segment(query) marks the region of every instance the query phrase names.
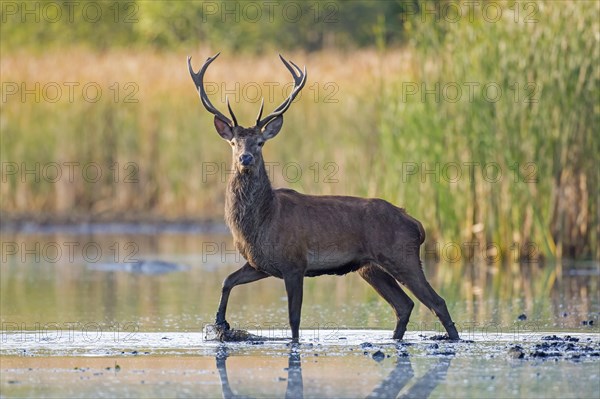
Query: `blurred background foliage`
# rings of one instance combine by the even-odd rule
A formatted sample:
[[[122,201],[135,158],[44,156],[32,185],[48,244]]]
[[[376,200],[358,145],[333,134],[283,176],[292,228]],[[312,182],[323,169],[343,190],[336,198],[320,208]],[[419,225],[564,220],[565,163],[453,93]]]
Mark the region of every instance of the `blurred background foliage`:
[[[344,1],[338,0],[316,1],[297,1],[293,0],[273,1],[141,1],[85,0],[76,3],[64,2],[53,2],[25,5],[18,1],[16,7],[8,6],[3,7],[3,33],[2,44],[6,50],[25,47],[42,50],[66,45],[83,44],[100,50],[138,46],[166,50],[191,47],[218,41],[221,49],[255,53],[276,50],[297,50],[318,51],[329,47],[350,48],[370,46],[373,42],[373,31],[383,16],[388,18],[383,23],[388,27],[386,41],[390,43],[401,43],[404,39],[403,21],[405,16],[404,9],[417,10],[418,1]]]
[[[206,56],[224,51],[208,74],[218,89],[212,96],[222,108],[226,89],[235,91],[234,107],[243,121],[250,121],[261,101],[239,93],[247,82],[289,82],[289,76],[274,54],[281,52],[309,69],[309,81],[302,97],[286,115],[284,133],[265,148],[265,159],[284,165],[294,161],[302,167],[302,178],[289,179],[276,169],[273,178],[276,186],[287,186],[312,194],[342,194],[383,197],[404,207],[426,225],[430,242],[476,242],[485,257],[499,251],[529,257],[599,258],[599,224],[600,3],[596,1],[483,1],[472,7],[453,1],[283,1],[278,2],[150,1],[2,2],[1,35],[2,113],[0,117],[2,162],[23,168],[62,162],[97,163],[106,173],[95,183],[79,178],[54,181],[2,170],[2,220],[29,218],[56,220],[137,219],[221,219],[229,150],[214,133],[210,116],[201,108],[185,67],[185,55],[193,55],[196,69]],[[44,85],[50,82],[96,82],[104,91],[98,101],[68,100],[65,94],[56,102],[44,101]],[[462,176],[454,182],[442,173],[446,165],[459,164]],[[500,180],[486,178],[482,168],[489,163],[502,173]],[[266,106],[276,106],[286,94],[279,90]],[[503,91],[499,97],[484,89],[489,84]],[[22,87],[38,92],[41,102],[32,94],[22,95]],[[207,166],[220,168],[216,175],[206,173]],[[417,174],[406,173],[416,164]],[[131,171],[134,182],[124,179]]]

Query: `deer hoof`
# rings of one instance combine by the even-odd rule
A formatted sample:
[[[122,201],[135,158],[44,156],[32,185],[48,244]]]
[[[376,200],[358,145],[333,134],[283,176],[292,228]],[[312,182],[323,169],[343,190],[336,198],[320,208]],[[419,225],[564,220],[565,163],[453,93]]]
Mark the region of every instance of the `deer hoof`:
[[[394,336],[393,334],[392,339],[396,339],[399,341],[401,341],[404,336],[405,331],[406,333],[406,328],[402,328],[404,329],[399,329],[394,331]]]
[[[225,332],[230,330],[230,326],[228,322],[224,320],[221,322],[216,322],[215,324],[215,328],[216,326],[217,330]]]
[[[451,325],[447,327],[447,331],[449,340],[454,341],[458,341],[460,340],[459,335],[453,322]]]

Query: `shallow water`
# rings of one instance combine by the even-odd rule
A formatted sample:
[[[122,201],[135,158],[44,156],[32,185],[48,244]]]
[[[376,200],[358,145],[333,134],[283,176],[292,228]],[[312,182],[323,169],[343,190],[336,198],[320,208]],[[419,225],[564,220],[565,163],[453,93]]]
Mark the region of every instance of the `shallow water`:
[[[322,397],[457,397],[535,397],[588,398],[597,397],[600,381],[600,342],[597,334],[572,334],[568,339],[577,340],[577,348],[560,352],[547,351],[542,358],[536,350],[536,342],[544,342],[544,337],[539,333],[515,334],[476,335],[471,342],[452,343],[432,340],[432,332],[407,334],[405,342],[399,343],[390,340],[391,331],[347,330],[338,333],[303,330],[300,346],[268,341],[259,344],[237,343],[223,344],[204,340],[201,333],[162,332],[138,333],[119,338],[99,331],[73,332],[69,334],[50,330],[45,338],[34,332],[4,334],[1,384],[4,396],[29,396],[123,397],[129,396],[228,397],[241,393],[246,397]],[[510,349],[518,344],[524,349],[525,357],[521,360],[510,355]],[[286,331],[270,330],[275,337],[286,336]]]
[[[288,346],[286,340],[256,344],[220,344],[203,339],[203,326],[213,322],[222,280],[244,262],[234,251],[230,238],[214,228],[212,236],[177,230],[128,234],[111,230],[83,236],[81,230],[66,232],[59,229],[40,234],[3,234],[0,291],[2,396],[185,396],[230,397],[232,393],[253,397],[300,397],[391,397],[596,397],[600,387],[598,316],[600,311],[598,264],[593,263],[550,265],[424,263],[431,283],[444,298],[463,338],[474,341],[455,344],[430,339],[442,331],[434,316],[417,302],[404,344],[398,345],[390,339],[394,325],[393,311],[358,275],[316,277],[306,280],[300,348]],[[286,297],[282,281],[272,278],[233,289],[227,316],[232,327],[246,329],[271,338],[288,338]],[[560,352],[544,349],[548,356],[536,355],[545,335],[574,336],[589,350],[561,346]],[[516,344],[521,346],[525,357],[519,360],[510,351]],[[152,264],[156,259],[170,263]]]

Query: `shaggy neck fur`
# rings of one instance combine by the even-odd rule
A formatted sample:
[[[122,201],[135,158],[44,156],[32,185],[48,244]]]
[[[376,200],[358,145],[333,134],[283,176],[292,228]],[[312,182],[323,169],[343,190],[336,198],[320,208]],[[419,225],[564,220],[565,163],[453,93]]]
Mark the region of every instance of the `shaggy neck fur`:
[[[225,208],[226,222],[233,234],[236,241],[244,241],[248,243],[257,242],[262,225],[264,226],[270,221],[273,208],[274,194],[262,159],[260,163],[256,168],[241,173],[238,169],[229,181],[226,197]]]

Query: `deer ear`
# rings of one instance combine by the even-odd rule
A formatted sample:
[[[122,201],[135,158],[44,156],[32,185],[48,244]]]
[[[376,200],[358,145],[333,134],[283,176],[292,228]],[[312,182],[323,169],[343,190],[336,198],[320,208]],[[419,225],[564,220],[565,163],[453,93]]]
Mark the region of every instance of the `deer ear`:
[[[219,118],[216,115],[214,119],[214,124],[216,129],[218,133],[222,138],[226,140],[230,140],[233,139],[233,134],[232,129],[229,125],[229,124],[223,121]]]
[[[268,140],[274,137],[278,134],[282,127],[283,121],[283,117],[284,116],[280,115],[267,124],[267,126],[263,129],[262,133],[263,139]]]

